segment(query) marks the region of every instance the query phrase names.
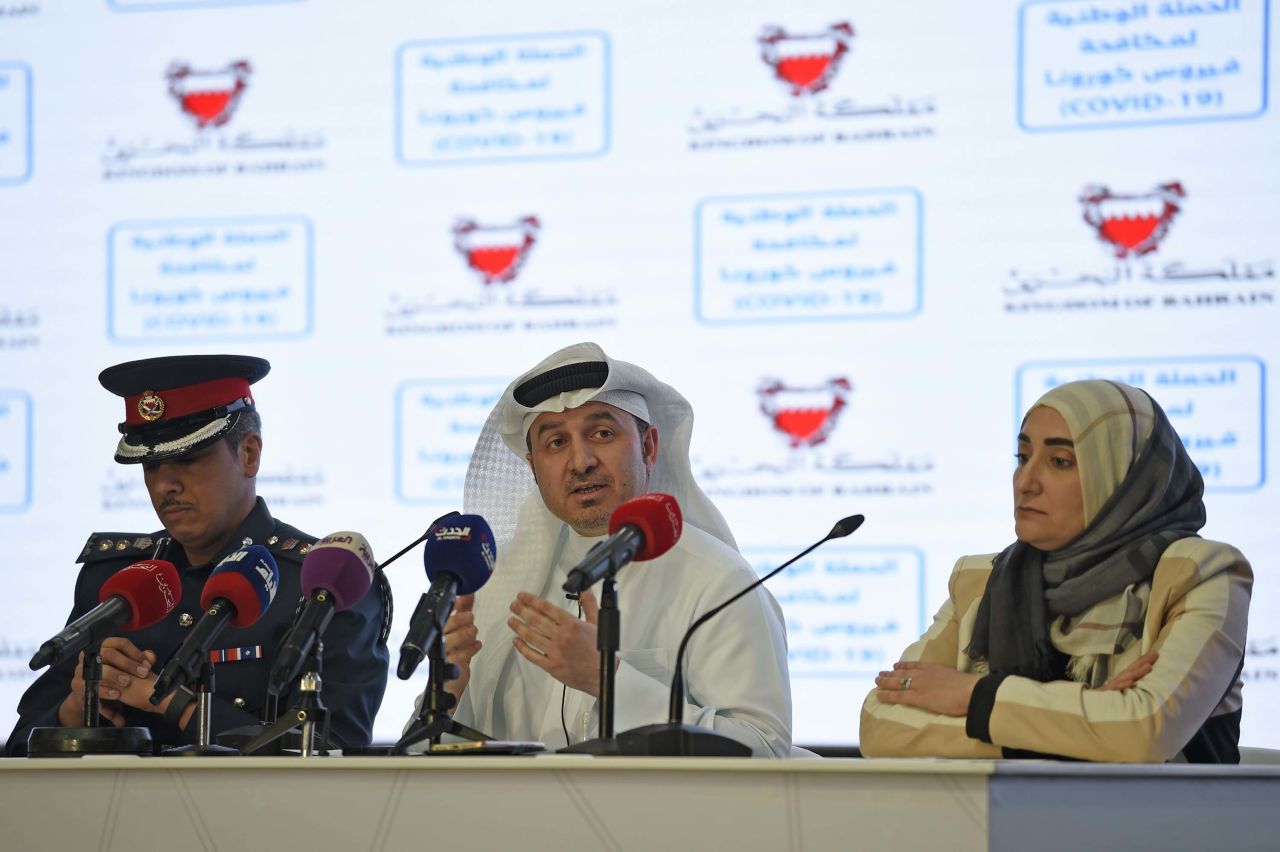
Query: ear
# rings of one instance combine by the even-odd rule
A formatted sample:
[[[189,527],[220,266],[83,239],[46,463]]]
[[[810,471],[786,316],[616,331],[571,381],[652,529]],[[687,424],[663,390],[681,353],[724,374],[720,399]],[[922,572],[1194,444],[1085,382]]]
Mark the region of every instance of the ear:
[[[651,473],[658,457],[659,445],[659,437],[658,432],[655,426],[650,425],[646,431],[642,436],[642,453],[645,463],[647,472]]]
[[[531,451],[527,452],[525,458],[535,482],[537,484],[537,474],[536,469],[532,461],[532,455]]]
[[[262,444],[262,439],[259,433],[249,433],[242,439],[239,450],[239,457],[245,477],[249,479],[255,478],[259,470],[261,458]]]

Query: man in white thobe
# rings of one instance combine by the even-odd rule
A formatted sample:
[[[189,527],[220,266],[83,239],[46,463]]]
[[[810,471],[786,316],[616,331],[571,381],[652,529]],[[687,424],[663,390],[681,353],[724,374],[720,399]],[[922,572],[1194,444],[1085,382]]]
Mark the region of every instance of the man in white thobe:
[[[688,460],[693,410],[679,393],[632,364],[610,358],[595,344],[583,342],[557,352],[512,382],[488,419],[467,474],[465,510],[486,516],[499,541],[494,575],[472,602],[463,599],[448,626],[447,647],[464,674],[450,689],[461,697],[455,719],[501,739],[538,740],[555,749],[598,735],[599,653],[596,646],[596,598],[589,592],[572,601],[560,590],[570,570],[605,536],[613,510],[634,496],[657,491],[674,495],[684,514],[683,534],[667,554],[623,569],[617,576],[621,637],[615,683],[615,732],[666,721],[676,651],[686,630],[698,617],[752,583],[756,576],[739,552],[723,518],[694,481]],[[787,756],[791,745],[791,714],[784,620],[776,601],[763,587],[736,602],[695,634],[687,649],[684,720],[746,744],[756,756]]]

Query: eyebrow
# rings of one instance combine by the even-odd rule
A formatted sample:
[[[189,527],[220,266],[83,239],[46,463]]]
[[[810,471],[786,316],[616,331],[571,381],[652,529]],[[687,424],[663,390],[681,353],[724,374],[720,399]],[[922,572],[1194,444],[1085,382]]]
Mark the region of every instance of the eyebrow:
[[[1046,438],[1043,443],[1047,446],[1059,446],[1074,449],[1074,442],[1068,438]],[[1017,439],[1019,443],[1031,443],[1029,437],[1024,433],[1019,433]]]
[[[612,412],[605,410],[589,413],[585,418],[586,421],[591,422],[608,421],[617,424],[620,422]],[[548,431],[562,428],[565,424],[565,420],[556,420],[542,423],[537,429],[536,433],[539,438]]]

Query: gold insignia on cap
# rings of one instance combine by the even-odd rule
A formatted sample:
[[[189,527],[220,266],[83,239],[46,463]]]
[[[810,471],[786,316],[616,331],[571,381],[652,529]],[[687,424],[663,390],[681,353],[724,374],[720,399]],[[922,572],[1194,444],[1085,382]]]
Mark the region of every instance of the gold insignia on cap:
[[[310,545],[304,543],[299,549],[300,554],[304,555],[310,550]]]
[[[129,547],[129,543],[127,539],[122,539],[116,542],[116,549],[119,551],[124,551]]]
[[[99,551],[106,551],[110,549],[113,545],[113,541],[109,539],[104,539],[98,543],[98,547]]]
[[[163,416],[165,409],[165,401],[152,390],[146,390],[140,399],[137,405],[138,414],[147,422],[154,422]]]

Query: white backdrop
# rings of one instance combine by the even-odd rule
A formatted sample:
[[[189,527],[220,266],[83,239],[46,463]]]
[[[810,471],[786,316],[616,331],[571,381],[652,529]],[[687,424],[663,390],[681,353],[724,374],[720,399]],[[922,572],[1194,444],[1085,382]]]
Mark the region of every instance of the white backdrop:
[[[1110,376],[1144,386],[1164,404],[1207,477],[1210,536],[1242,547],[1257,573],[1246,671],[1245,743],[1280,747],[1268,717],[1280,710],[1276,498],[1267,405],[1277,355],[1276,246],[1280,191],[1266,0],[1195,2],[634,2],[592,9],[570,2],[464,4],[99,0],[74,4],[0,2],[0,540],[0,737],[11,727],[33,649],[64,622],[82,543],[91,530],[155,530],[139,470],[111,462],[121,404],[95,382],[102,367],[138,357],[212,351],[261,354],[275,369],[254,391],[265,419],[264,493],[276,515],[314,533],[362,529],[384,558],[418,535],[430,518],[459,505],[467,456],[484,416],[509,378],[559,346],[590,338],[681,388],[697,409],[694,468],[760,569],[776,564],[853,511],[867,514],[865,528],[773,581],[788,616],[797,741],[851,744],[871,674],[894,659],[944,598],[946,576],[959,554],[998,550],[1010,541],[1013,434],[1022,407],[1050,385],[1082,376]],[[416,554],[389,569],[398,599],[395,644],[426,581]],[[377,725],[380,739],[397,732],[423,682],[391,680]]]

